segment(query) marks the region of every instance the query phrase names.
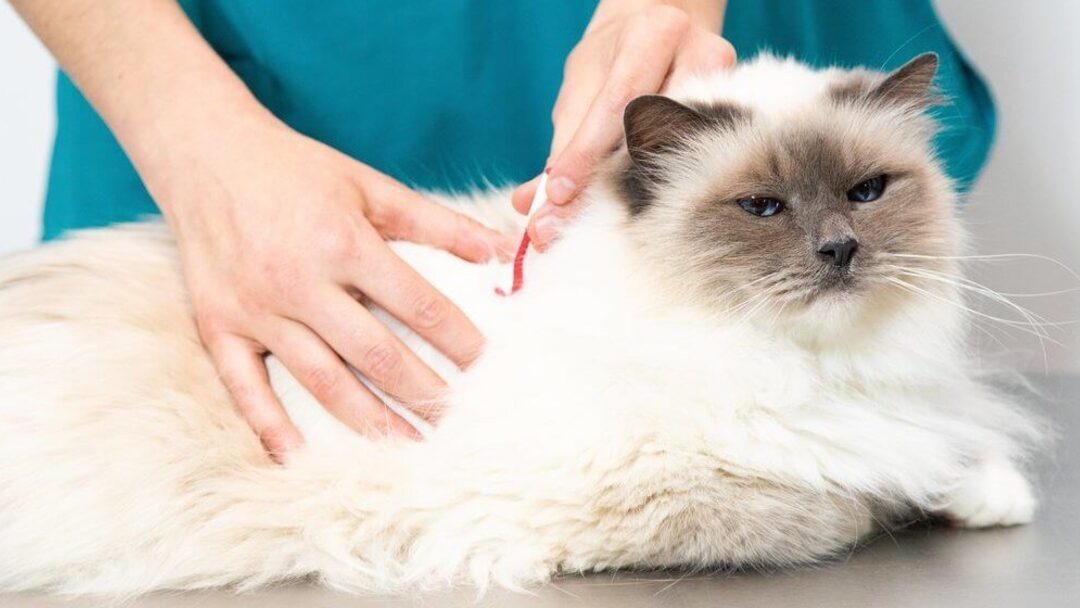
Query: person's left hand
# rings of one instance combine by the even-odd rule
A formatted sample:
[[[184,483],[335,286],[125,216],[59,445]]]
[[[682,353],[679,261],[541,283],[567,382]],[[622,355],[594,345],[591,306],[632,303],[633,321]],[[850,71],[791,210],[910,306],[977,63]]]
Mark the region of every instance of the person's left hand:
[[[659,93],[670,83],[694,74],[733,66],[737,57],[733,46],[718,34],[719,24],[699,24],[683,9],[652,2],[631,12],[606,17],[600,9],[582,39],[566,59],[563,82],[553,109],[554,136],[548,161],[547,203],[532,217],[528,229],[532,244],[542,251],[554,241],[576,209],[575,199],[600,164],[617,146],[623,136],[623,113],[628,103],[639,96]],[[518,187],[512,195],[513,206],[525,214],[533,200],[539,177]]]

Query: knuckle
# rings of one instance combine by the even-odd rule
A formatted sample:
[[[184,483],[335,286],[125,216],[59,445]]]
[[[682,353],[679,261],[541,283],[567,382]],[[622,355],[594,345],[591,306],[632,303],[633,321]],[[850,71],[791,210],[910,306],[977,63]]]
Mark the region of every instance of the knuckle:
[[[207,351],[216,357],[218,353],[223,353],[228,345],[228,341],[238,336],[243,336],[246,332],[240,331],[241,323],[237,322],[233,316],[215,313],[195,315],[195,324],[199,338]]]
[[[433,328],[439,325],[446,319],[447,313],[447,308],[445,303],[438,296],[428,293],[423,293],[414,299],[414,321],[418,328],[425,329]]]
[[[415,213],[411,213],[410,207],[387,203],[374,205],[365,218],[381,233],[393,235],[398,238],[407,238],[415,231],[416,225]],[[354,257],[359,257],[359,238]]]
[[[217,347],[223,333],[223,323],[221,317],[215,314],[203,312],[197,312],[195,316],[195,322],[198,334],[202,342],[209,350],[213,350]]]
[[[222,372],[221,379],[223,384],[238,408],[244,412],[250,411],[253,407],[255,402],[255,392],[251,387],[228,372]]]
[[[634,98],[638,96],[634,81],[627,78],[622,78],[609,83],[603,99],[606,106],[606,112],[615,115],[621,116],[627,106]]]
[[[560,118],[564,109],[565,103],[566,103],[561,95],[556,101],[551,110],[550,117],[552,124],[556,125],[560,122]]]
[[[341,381],[341,376],[333,370],[320,366],[309,368],[304,373],[303,383],[308,389],[317,399],[322,400],[332,396],[336,393]]]
[[[235,313],[240,315],[239,319],[251,319],[259,317],[266,313],[266,307],[257,299],[253,297],[242,297],[236,303],[236,308]]]
[[[580,61],[580,56],[581,54],[580,47],[575,47],[567,56],[563,64],[563,68],[564,74],[573,70]]]
[[[387,232],[394,235],[398,238],[407,240],[416,237],[419,232],[419,222],[416,213],[401,212],[387,213],[387,221],[386,228]]]
[[[402,357],[390,342],[378,342],[369,347],[363,355],[362,364],[364,373],[375,382],[384,383],[396,379],[402,368]]]
[[[714,54],[715,60],[719,67],[726,67],[734,65],[737,60],[737,54],[734,46],[727,40],[723,38],[719,38],[718,46]]]
[[[600,162],[602,154],[595,147],[592,143],[576,146],[572,149],[568,149],[555,171],[576,174],[595,166]]]
[[[323,231],[318,235],[314,244],[316,250],[325,258],[336,260],[344,260],[359,257],[360,251],[360,240],[357,233],[342,225]]]
[[[208,327],[216,325],[225,317],[231,302],[239,295],[235,289],[232,293],[222,293],[216,289],[194,289],[190,291],[191,307],[195,320]]]
[[[306,274],[300,264],[294,260],[282,259],[274,259],[269,261],[264,265],[263,274],[266,278],[267,286],[271,291],[274,299],[280,299],[290,303],[295,303],[301,300],[304,292],[302,285]],[[257,300],[250,299],[242,303],[242,307],[249,313],[255,312],[258,308]]]
[[[680,36],[690,29],[691,23],[690,17],[686,11],[680,8],[668,5],[652,6],[644,11],[639,15],[639,27],[646,28],[652,32],[668,36]]]

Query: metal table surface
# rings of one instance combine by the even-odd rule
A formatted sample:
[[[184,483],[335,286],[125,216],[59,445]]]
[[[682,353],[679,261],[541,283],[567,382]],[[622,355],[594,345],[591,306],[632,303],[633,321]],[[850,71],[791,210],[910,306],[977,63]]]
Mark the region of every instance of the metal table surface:
[[[745,572],[687,576],[676,573],[625,573],[562,578],[530,595],[493,590],[480,599],[469,589],[411,598],[376,598],[344,595],[309,586],[293,586],[240,595],[224,592],[160,594],[122,604],[134,608],[169,608],[192,605],[200,608],[277,607],[337,608],[398,607],[439,608],[465,606],[498,607],[659,607],[770,606],[887,608],[946,606],[950,608],[1007,606],[1080,607],[1080,451],[1072,445],[1080,438],[1080,376],[1053,376],[1032,379],[1041,394],[1037,407],[1053,420],[1059,435],[1051,456],[1042,460],[1037,484],[1043,502],[1033,524],[1017,528],[980,531],[920,527],[881,537],[846,558],[809,568],[774,572]],[[19,595],[0,597],[0,607],[53,608],[100,605],[105,602],[84,598],[75,600]]]

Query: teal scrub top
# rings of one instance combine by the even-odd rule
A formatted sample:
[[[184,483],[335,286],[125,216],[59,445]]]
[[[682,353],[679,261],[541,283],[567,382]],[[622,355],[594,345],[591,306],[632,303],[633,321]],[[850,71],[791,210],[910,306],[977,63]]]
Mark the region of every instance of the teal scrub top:
[[[489,183],[521,182],[541,172],[552,136],[549,115],[560,84],[563,62],[585,29],[596,2],[581,0],[179,0],[205,38],[267,108],[292,127],[410,185],[427,189],[459,191]],[[763,49],[816,64],[894,68],[921,52],[936,51],[941,59],[938,85],[950,101],[935,110],[943,129],[935,143],[949,174],[966,189],[985,162],[994,134],[995,113],[987,88],[956,48],[928,0],[728,0],[723,32],[744,59]],[[68,230],[134,220],[158,212],[135,170],[103,122],[63,72],[57,82],[58,123],[45,204],[43,237],[50,240]]]

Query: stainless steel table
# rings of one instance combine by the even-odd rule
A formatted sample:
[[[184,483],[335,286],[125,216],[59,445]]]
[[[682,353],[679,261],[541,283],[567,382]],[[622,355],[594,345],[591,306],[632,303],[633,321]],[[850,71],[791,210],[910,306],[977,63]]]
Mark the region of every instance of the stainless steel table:
[[[500,607],[714,607],[718,606],[867,608],[908,607],[1080,607],[1080,449],[1073,446],[1080,438],[1080,376],[1033,378],[1042,395],[1037,406],[1054,421],[1060,434],[1052,456],[1042,463],[1039,485],[1043,505],[1034,524],[1012,529],[977,531],[922,527],[882,537],[843,560],[799,570],[767,573],[749,572],[689,576],[667,573],[601,575],[563,578],[531,595],[495,591],[478,600],[473,592],[465,590],[413,598],[365,598],[342,595],[310,587],[294,586],[241,596],[223,592],[157,595],[123,605],[135,608],[167,608],[196,605],[201,608],[252,607],[269,608],[303,606],[307,608],[423,607],[434,608],[465,606]],[[0,597],[0,607],[43,608],[98,605],[87,599],[68,601],[24,595]]]

